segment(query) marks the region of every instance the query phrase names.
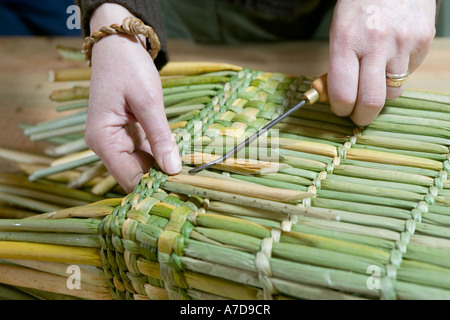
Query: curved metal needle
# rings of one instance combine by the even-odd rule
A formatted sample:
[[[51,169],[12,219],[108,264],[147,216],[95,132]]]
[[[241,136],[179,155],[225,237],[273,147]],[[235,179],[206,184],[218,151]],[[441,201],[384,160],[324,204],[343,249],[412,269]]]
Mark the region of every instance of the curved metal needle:
[[[297,110],[304,106],[308,101],[304,99],[293,107],[278,117],[267,124],[262,128],[255,133],[244,141],[240,143],[233,149],[229,151],[224,155],[222,157],[210,162],[196,167],[188,171],[189,174],[193,174],[210,167],[217,164],[221,163],[227,159],[231,156],[234,156],[237,152],[246,147],[251,143],[264,134],[275,125],[285,118],[287,117]]]

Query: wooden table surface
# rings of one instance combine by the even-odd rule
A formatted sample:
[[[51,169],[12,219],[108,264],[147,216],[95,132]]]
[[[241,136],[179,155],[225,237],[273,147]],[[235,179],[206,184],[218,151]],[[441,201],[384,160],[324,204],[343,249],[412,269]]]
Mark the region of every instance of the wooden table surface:
[[[33,124],[60,116],[54,109],[58,104],[48,99],[50,92],[56,89],[67,88],[76,84],[71,82],[57,83],[48,82],[48,70],[85,66],[82,62],[69,61],[60,57],[55,49],[56,45],[62,45],[80,48],[82,40],[78,38],[4,38],[0,39],[0,147],[12,148],[32,152],[41,152],[48,145],[43,142],[31,142],[19,127],[20,122]],[[270,44],[254,44],[227,46],[219,45],[200,45],[182,40],[169,40],[169,47],[172,61],[207,61],[224,62],[265,71],[282,72],[290,74],[319,75],[327,71],[328,63],[328,43],[311,41]],[[436,38],[426,59],[419,69],[412,75],[406,87],[414,89],[427,90],[450,93],[450,38]],[[0,159],[0,168],[7,170],[10,164]]]

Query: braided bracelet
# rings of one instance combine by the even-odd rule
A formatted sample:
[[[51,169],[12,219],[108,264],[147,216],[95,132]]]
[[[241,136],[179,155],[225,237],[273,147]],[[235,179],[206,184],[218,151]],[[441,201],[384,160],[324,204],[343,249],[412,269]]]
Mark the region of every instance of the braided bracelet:
[[[147,37],[151,47],[148,51],[153,60],[155,60],[161,48],[161,45],[158,37],[153,28],[144,24],[140,19],[133,17],[128,17],[123,20],[122,25],[113,24],[109,26],[105,26],[101,27],[98,31],[93,32],[90,36],[85,38],[81,51],[89,65],[91,64],[91,60],[92,48],[95,43],[104,37],[109,35],[122,33],[134,36],[142,34],[140,35]]]

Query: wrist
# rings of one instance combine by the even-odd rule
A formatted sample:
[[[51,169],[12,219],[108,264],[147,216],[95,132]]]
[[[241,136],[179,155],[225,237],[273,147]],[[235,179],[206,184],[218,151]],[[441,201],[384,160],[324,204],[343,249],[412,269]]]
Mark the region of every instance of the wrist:
[[[103,26],[107,25],[116,24],[121,24],[123,20],[127,17],[134,17],[134,15],[124,7],[120,5],[111,3],[105,3],[98,7],[93,13],[90,20],[90,28],[91,32],[98,30]]]
[[[98,7],[94,12],[91,17],[90,22],[90,27],[91,33],[96,31],[105,26],[109,26],[113,24],[121,25],[124,19],[128,17],[135,17],[129,10],[122,6],[118,4],[110,3],[105,3]],[[143,47],[147,50],[146,40],[143,35],[132,36],[124,34],[119,34],[110,36],[127,38],[135,43],[137,39]]]

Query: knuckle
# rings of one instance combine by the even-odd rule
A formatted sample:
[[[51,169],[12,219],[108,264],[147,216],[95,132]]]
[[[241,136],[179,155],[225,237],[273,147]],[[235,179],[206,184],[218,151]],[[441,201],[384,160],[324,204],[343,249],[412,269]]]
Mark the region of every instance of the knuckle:
[[[365,95],[362,99],[362,100],[361,104],[368,109],[373,110],[378,110],[384,107],[384,99],[380,98],[382,97],[378,95]]]
[[[153,83],[154,79],[147,79],[142,83],[131,82],[134,85],[130,85],[131,81],[125,88],[123,93],[127,100],[131,100],[132,104],[139,108],[139,107],[144,108],[150,106],[155,106],[162,102],[163,92],[162,94],[161,84],[157,84]]]
[[[132,111],[139,119],[139,116],[149,118],[158,119],[162,117],[165,113],[164,108],[163,98],[158,96],[159,95],[152,90],[144,90],[140,93],[136,92],[132,94],[128,95],[127,99],[130,103],[129,104]]]
[[[357,43],[359,38],[358,34],[359,34],[358,30],[355,30],[355,26],[353,24],[345,23],[334,23],[330,29],[330,37],[331,41],[334,46],[339,48],[354,49],[357,47]]]
[[[407,28],[403,27],[399,27],[396,32],[396,36],[395,43],[397,50],[398,51],[402,52],[405,51],[408,45],[411,41],[411,36],[410,32]]]
[[[139,90],[135,92],[132,92],[134,103],[135,101],[136,107],[146,108],[154,105],[155,97],[154,93],[150,90]]]
[[[380,26],[382,27],[371,29],[370,28],[367,32],[367,34],[370,40],[379,42],[383,42],[387,40],[391,37],[391,31],[385,26]]]
[[[338,116],[347,116],[351,114],[354,108],[355,102],[349,95],[345,95],[344,93],[339,92],[334,94],[333,95],[330,99],[331,110]]]
[[[436,29],[434,25],[432,26],[423,27],[417,38],[418,44],[421,47],[426,47],[430,46],[432,41],[435,36],[436,32]]]
[[[340,44],[346,44],[350,43],[352,39],[351,34],[352,33],[350,28],[346,27],[341,27],[338,29],[336,28],[332,30],[331,34],[336,41]]]

